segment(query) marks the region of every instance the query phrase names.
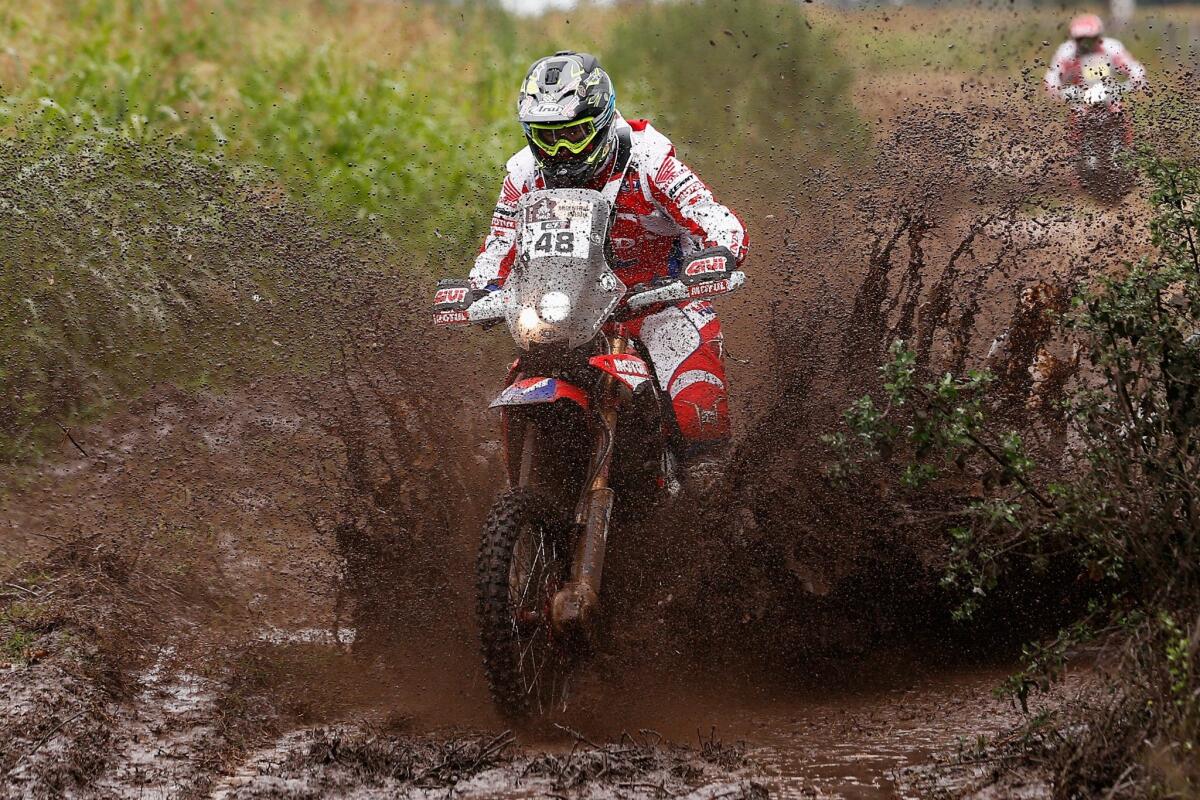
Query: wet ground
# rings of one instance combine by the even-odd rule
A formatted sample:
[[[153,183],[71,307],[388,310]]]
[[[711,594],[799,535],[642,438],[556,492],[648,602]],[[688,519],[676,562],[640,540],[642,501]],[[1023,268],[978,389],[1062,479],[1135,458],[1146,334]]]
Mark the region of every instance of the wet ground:
[[[479,364],[475,341],[423,341],[403,314],[364,340],[360,329],[328,374],[262,382],[224,395],[158,388],[75,436],[42,464],[17,475],[0,519],[0,564],[6,573],[28,558],[0,598],[48,609],[52,618],[0,663],[0,788],[7,797],[646,797],[916,798],[968,793],[987,765],[953,764],[1020,722],[1021,715],[991,693],[1011,665],[931,668],[908,663],[882,675],[848,656],[830,686],[804,673],[803,657],[723,688],[718,675],[652,693],[640,678],[606,681],[595,710],[546,735],[510,734],[491,711],[475,642],[470,583],[479,522],[498,479],[495,421],[482,413],[504,361],[431,377],[411,364]],[[836,510],[805,438],[834,428],[864,369],[873,379],[878,358],[854,349],[920,329],[930,347],[965,331],[978,357],[1008,330],[1023,278],[1065,285],[1073,271],[1098,268],[1097,242],[1122,239],[1116,207],[1078,217],[1046,204],[977,219],[971,178],[951,173],[927,207],[903,214],[867,209],[851,253],[840,226],[823,239],[798,215],[772,214],[761,260],[770,265],[725,317],[731,350],[749,357],[732,365],[743,427],[749,438],[745,496],[762,501],[762,543],[772,564],[731,593],[747,600],[737,613],[680,620],[709,601],[712,574],[722,578],[741,553],[674,530],[660,585],[626,581],[640,602],[624,618],[647,624],[635,634],[689,662],[689,643],[719,637],[727,651],[751,650],[738,636],[752,629],[759,647],[780,628],[805,648],[885,652],[904,636],[869,626],[878,617],[914,618],[929,609],[897,608],[919,571],[898,575],[898,554],[924,566],[925,543],[904,538],[855,498]],[[356,616],[397,630],[382,658],[353,653],[348,635]],[[845,308],[773,307],[773,352],[751,307],[778,294]],[[1010,366],[1026,384],[1042,340]],[[894,257],[864,259],[876,234],[896,247]],[[923,284],[945,292],[942,316],[928,313]],[[829,625],[804,614],[840,604]],[[659,675],[672,667],[652,652],[644,658]],[[798,597],[793,618],[767,614]],[[837,594],[839,583],[859,588],[850,604]],[[812,254],[791,270],[798,249]]]
[[[750,744],[750,753],[767,777],[762,781],[777,798],[837,798],[848,800],[928,797],[929,784],[960,782],[963,776],[954,770],[938,777],[936,765],[971,751],[980,736],[994,738],[1018,724],[1022,716],[1006,701],[998,700],[992,693],[1008,673],[999,667],[979,667],[929,674],[893,687],[857,692],[841,691],[822,696],[811,695],[785,699],[766,706],[742,709],[730,715],[730,728]]]
[[[889,687],[776,695],[772,700],[735,702],[710,697],[672,715],[669,738],[650,728],[661,711],[627,718],[648,726],[616,735],[562,727],[549,734],[514,733],[504,728],[421,730],[380,720],[381,707],[320,725],[288,729],[203,781],[207,796],[220,799],[308,796],[310,792],[364,798],[441,796],[450,786],[459,797],[760,797],[856,800],[929,797],[952,791],[967,791],[982,773],[969,763],[983,737],[991,741],[1008,733],[1023,717],[992,692],[1007,673],[995,666],[933,672]],[[104,784],[111,789],[132,788],[173,797],[172,787],[198,785],[199,747],[211,733],[215,694],[194,674],[182,673],[165,683],[158,662],[143,676],[146,686],[132,708],[119,715],[126,729],[117,759],[123,763]],[[698,725],[690,742],[680,729],[691,720]],[[1034,786],[1022,797],[1046,797],[1046,788]],[[701,728],[702,718],[717,722]]]

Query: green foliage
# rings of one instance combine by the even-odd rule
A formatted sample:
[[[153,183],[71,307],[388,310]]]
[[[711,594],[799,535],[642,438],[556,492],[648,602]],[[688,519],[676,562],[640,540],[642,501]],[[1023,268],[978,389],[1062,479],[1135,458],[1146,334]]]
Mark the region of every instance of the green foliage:
[[[674,138],[705,173],[744,180],[747,166],[760,159],[771,163],[773,170],[784,169],[783,180],[795,166],[838,156],[853,158],[866,142],[866,135],[846,96],[853,75],[829,41],[815,34],[800,5],[776,0],[695,0],[688,2],[653,4],[642,7],[619,26],[605,55],[618,86],[630,86],[642,97],[656,124]]]
[[[303,368],[332,333],[331,321],[359,275],[365,281],[370,272],[350,244],[331,241],[334,234],[282,199],[253,173],[237,173],[219,160],[127,140],[113,133],[84,139],[0,142],[0,180],[7,188],[0,206],[0,340],[5,348],[0,367],[0,463],[33,457],[44,440],[63,438],[58,426],[157,382],[168,381],[184,387],[229,385],[265,368]],[[372,246],[372,238],[362,237],[361,248]]]
[[[53,630],[58,625],[58,620],[46,605],[40,602],[15,601],[10,603],[0,611],[0,656],[13,661],[29,661],[39,635]]]
[[[1074,567],[1077,585],[1091,587],[1088,609],[1050,642],[1025,648],[1025,667],[1005,685],[1024,708],[1030,692],[1058,676],[1073,646],[1112,635],[1126,642],[1127,658],[1148,676],[1126,691],[1145,694],[1147,705],[1174,710],[1146,716],[1151,730],[1137,734],[1137,742],[1163,735],[1174,741],[1195,742],[1200,726],[1200,424],[1200,167],[1142,155],[1143,168],[1156,187],[1150,198],[1155,214],[1151,228],[1159,256],[1129,267],[1125,275],[1103,277],[1075,298],[1075,313],[1063,323],[1090,347],[1092,374],[1103,386],[1079,390],[1068,407],[1079,443],[1058,463],[1035,464],[1018,431],[994,429],[989,422],[988,376],[921,378],[912,352],[898,342],[880,373],[888,408],[878,413],[869,397],[855,403],[845,416],[861,449],[856,452],[846,437],[826,439],[839,447],[839,462],[873,461],[890,452],[901,484],[912,490],[940,477],[946,485],[976,484],[983,493],[953,508],[943,586],[962,598],[954,618],[967,621],[1011,573],[1045,573],[1051,563]],[[856,465],[840,463],[830,474],[843,479],[856,474]],[[1182,772],[1194,789],[1200,775]]]
[[[1165,653],[1170,695],[1177,708],[1183,709],[1194,702],[1192,689],[1197,675],[1193,662],[1195,655],[1189,635],[1168,611],[1164,610],[1159,613],[1159,621],[1165,641]]]
[[[25,631],[17,630],[13,630],[4,641],[3,646],[0,650],[8,659],[15,660],[21,660],[25,659],[27,653],[36,640],[35,636]]]
[[[454,22],[397,7],[390,14],[343,16],[311,6],[290,11],[268,1],[233,5],[213,0],[189,12],[178,4],[76,0],[68,19],[37,20],[48,27],[22,84],[5,87],[3,116],[26,137],[43,130],[47,135],[118,136],[132,141],[171,140],[190,150],[221,153],[270,167],[294,194],[335,216],[371,219],[409,244],[411,253],[427,264],[429,249],[460,262],[472,253],[498,187],[497,172],[522,140],[512,118],[513,90],[537,43],[518,49],[512,18],[485,5],[454,13]]]

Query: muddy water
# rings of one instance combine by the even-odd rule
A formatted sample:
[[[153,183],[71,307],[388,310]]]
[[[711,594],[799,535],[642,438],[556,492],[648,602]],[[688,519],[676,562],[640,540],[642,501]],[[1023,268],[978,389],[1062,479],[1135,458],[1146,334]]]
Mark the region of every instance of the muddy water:
[[[914,798],[927,796],[903,770],[954,756],[960,746],[969,747],[981,735],[993,738],[1019,722],[1021,716],[1005,701],[997,699],[992,692],[1008,673],[1001,667],[981,667],[930,674],[885,687],[866,690],[841,690],[823,695],[811,693],[774,699],[769,703],[749,705],[730,713],[724,735],[745,740],[750,754],[765,773],[762,780],[775,798],[840,798],[846,800],[874,800],[878,798]]]

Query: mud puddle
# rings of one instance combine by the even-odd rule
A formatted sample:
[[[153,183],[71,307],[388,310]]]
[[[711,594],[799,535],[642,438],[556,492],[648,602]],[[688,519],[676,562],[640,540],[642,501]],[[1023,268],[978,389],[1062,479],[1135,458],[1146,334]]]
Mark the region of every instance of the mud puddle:
[[[769,704],[746,707],[729,714],[728,734],[747,741],[749,755],[764,773],[760,780],[776,798],[837,798],[841,800],[867,800],[928,797],[929,783],[940,780],[928,773],[937,762],[950,762],[971,749],[982,735],[992,739],[1019,724],[1023,716],[1006,701],[994,697],[993,691],[1011,671],[996,667],[978,667],[922,676],[908,683],[862,691],[841,691],[823,696],[807,695],[775,699]]]
[[[625,691],[607,690],[599,713],[572,722],[597,737],[617,737],[623,731],[653,727],[668,740],[699,745],[722,742],[740,748],[750,764],[754,781],[774,797],[786,799],[871,800],[941,797],[968,797],[995,764],[976,763],[982,744],[1009,737],[1030,717],[995,691],[1016,667],[1010,664],[939,666],[902,661],[889,669],[848,660],[843,669],[821,679],[797,677],[792,685],[753,685],[745,679],[702,688],[682,684],[669,691],[625,682]],[[1082,669],[1054,691],[1054,698],[1031,699],[1029,713],[1036,713],[1042,702],[1058,701],[1077,690],[1089,673]],[[1043,797],[1046,788],[1030,786],[1024,797]]]

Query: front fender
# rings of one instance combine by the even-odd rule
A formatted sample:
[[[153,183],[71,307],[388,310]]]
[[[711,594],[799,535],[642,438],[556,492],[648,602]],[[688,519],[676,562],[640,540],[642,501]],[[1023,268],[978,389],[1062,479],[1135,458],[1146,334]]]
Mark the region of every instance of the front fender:
[[[495,408],[550,403],[565,400],[575,403],[585,410],[589,409],[590,403],[587,393],[578,387],[560,379],[536,376],[524,378],[515,381],[502,391],[488,407]]]

